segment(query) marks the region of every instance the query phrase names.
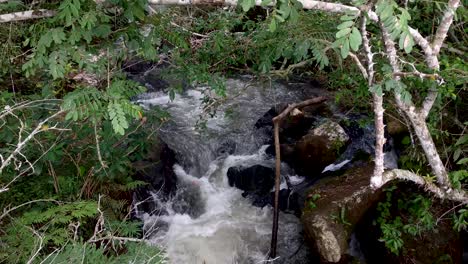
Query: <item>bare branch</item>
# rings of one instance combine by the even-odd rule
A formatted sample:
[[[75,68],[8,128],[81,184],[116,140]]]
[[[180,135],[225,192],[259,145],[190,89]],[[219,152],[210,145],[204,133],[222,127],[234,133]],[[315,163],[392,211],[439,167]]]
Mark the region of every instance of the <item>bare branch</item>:
[[[0,220],[2,219],[7,215],[11,213],[11,212],[16,210],[22,207],[33,203],[42,202],[53,202],[59,204],[60,202],[56,200],[52,199],[36,199],[38,200],[34,200],[26,202],[17,206],[13,207],[9,209],[8,210],[6,206],[3,210],[2,216],[1,214],[0,216]]]
[[[327,99],[324,97],[316,97],[302,102],[290,105],[280,113],[280,114],[273,118],[274,130],[275,154],[275,184],[274,207],[273,220],[272,235],[270,253],[270,258],[276,258],[277,235],[278,227],[279,209],[278,205],[279,201],[279,197],[281,169],[280,147],[279,134],[279,127],[284,118],[293,110],[297,108],[302,108],[309,105],[323,102]]]
[[[65,111],[61,110],[52,115],[43,120],[43,121],[39,122],[35,129],[23,140],[19,140],[18,144],[16,146],[15,150],[4,160],[0,166],[0,173],[4,172],[3,171],[11,162],[16,156],[17,155],[19,155],[22,150],[31,139],[37,134],[45,130],[43,126],[52,119],[56,117],[64,112]]]
[[[422,79],[428,79],[435,80],[440,78],[441,77],[437,74],[430,74],[422,73],[418,71],[413,71],[415,72],[395,72],[394,71],[393,76],[404,77],[418,77]]]
[[[350,51],[349,55],[355,62],[361,72],[361,73],[365,79],[367,79],[369,78],[368,74],[366,70],[357,56],[357,55],[351,52]]]
[[[439,54],[440,50],[441,47],[447,35],[447,33],[451,25],[452,25],[454,16],[457,9],[460,3],[460,0],[449,0],[448,5],[447,3],[447,8],[444,13],[440,23],[435,34],[435,36],[432,45],[433,52],[433,56],[437,56]]]
[[[398,92],[394,91],[395,100],[398,106],[410,120],[421,145],[423,149],[428,162],[431,167],[432,171],[437,178],[439,185],[443,188],[450,190],[451,186],[446,169],[441,159],[433,140],[430,132],[425,121],[425,112],[417,110],[413,102],[404,102]],[[400,67],[397,61],[397,55],[395,45],[386,28],[380,23],[380,27],[382,32],[382,37],[385,47],[387,57],[394,72],[401,72]],[[400,76],[394,76],[394,80],[399,80]],[[436,91],[434,94],[437,95]]]
[[[56,11],[43,9],[39,9],[37,10],[33,10],[18,12],[0,15],[0,23],[12,22],[16,21],[20,21],[34,19],[50,17],[54,16],[56,13]]]
[[[33,263],[34,259],[38,256],[39,253],[42,249],[43,248],[44,236],[40,234],[35,230],[31,228],[27,227],[39,238],[39,244],[37,248],[33,254],[28,261],[27,264],[29,264]]]
[[[101,165],[104,170],[108,167],[103,160],[102,157],[101,153],[100,148],[99,138],[97,130],[97,125],[98,124],[94,123],[94,128],[96,144],[97,153],[98,155],[98,159]]]
[[[146,240],[142,239],[126,237],[122,237],[109,235],[109,236],[98,238],[86,241],[88,242],[86,243],[93,243],[101,241],[112,240],[117,240],[123,242],[129,242],[127,241],[134,242],[143,242]]]
[[[296,108],[302,108],[309,105],[323,102],[327,100],[325,97],[317,97],[315,98],[309,99],[302,102],[288,105],[288,107],[280,113],[280,114],[273,118],[273,122],[278,122],[285,118],[289,113],[290,112]]]
[[[426,61],[428,65],[438,65],[437,57],[433,57],[433,50],[430,44],[416,29],[410,28],[409,29],[409,30],[415,42],[419,45],[423,52],[424,52]],[[435,59],[436,61],[433,60]],[[433,68],[435,67],[430,67]]]
[[[410,181],[422,187],[427,191],[432,193],[438,197],[442,199],[446,199],[458,202],[468,203],[468,194],[464,191],[460,189],[449,189],[441,188],[431,182],[429,182],[421,176],[407,170],[396,169],[387,171],[384,174],[384,180],[381,186],[375,186],[380,187],[386,183],[393,180],[398,179],[403,180]]]

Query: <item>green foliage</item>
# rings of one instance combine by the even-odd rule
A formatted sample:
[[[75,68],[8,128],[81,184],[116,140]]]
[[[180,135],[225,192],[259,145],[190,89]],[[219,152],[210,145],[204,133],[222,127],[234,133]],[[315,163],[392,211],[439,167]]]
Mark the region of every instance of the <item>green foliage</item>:
[[[383,24],[390,34],[391,39],[394,40],[399,39],[399,47],[405,51],[406,53],[410,53],[412,50],[414,45],[414,41],[412,36],[409,31],[408,22],[412,18],[407,9],[398,6],[398,5],[395,1],[381,0],[376,3],[376,12]]]
[[[273,3],[275,4],[270,16],[271,17],[268,28],[272,32],[276,31],[279,24],[284,22],[288,20],[295,23],[299,20],[299,11],[303,9],[302,3],[296,0],[282,0]],[[251,8],[255,6],[255,0],[240,0],[239,3],[245,13],[251,9]],[[271,0],[263,0],[261,4],[264,6],[269,6],[274,2]]]
[[[453,171],[449,173],[449,177],[452,183],[453,187],[454,187],[461,190],[462,186],[466,184],[468,179],[468,171],[466,170],[456,170],[458,171]]]
[[[64,98],[62,107],[67,113],[65,119],[74,121],[83,120],[89,118],[94,122],[98,122],[103,118],[110,120],[114,130],[117,134],[124,135],[125,131],[129,126],[127,119],[128,116],[135,119],[142,117],[141,107],[130,102],[130,98],[144,91],[144,88],[131,81],[121,80],[116,80],[104,91],[100,91],[93,87],[89,87],[76,90],[67,94]]]
[[[346,215],[346,209],[345,207],[341,207],[338,215],[334,214],[331,215],[331,218],[335,221],[341,223],[341,224],[346,226],[350,226],[352,225],[348,220],[347,222]]]
[[[455,143],[452,147],[453,153],[453,161],[457,163],[459,165],[463,165],[467,163],[468,163],[468,135],[466,134],[460,136],[460,137]],[[468,125],[467,121],[465,125]]]
[[[56,246],[60,247],[66,245],[69,240],[73,239],[73,230],[70,230],[70,226],[77,223],[83,225],[92,220],[97,213],[96,203],[89,201],[80,201],[77,202],[54,206],[49,208],[44,211],[34,210],[27,212],[6,227],[6,234],[2,240],[8,245],[0,250],[0,255],[10,263],[26,262],[28,255],[24,252],[32,252],[37,245],[38,240],[43,244],[51,247]]]
[[[108,264],[131,263],[154,264],[158,264],[167,263],[163,253],[155,247],[141,243],[129,242],[125,244],[126,251],[124,254],[116,256],[106,256],[103,248],[92,246],[87,244],[75,243],[69,244],[61,250],[45,258],[42,263],[52,264],[57,263],[79,263]]]
[[[301,73],[323,75],[318,69],[327,70],[328,88],[337,91],[336,99],[351,108],[368,108],[370,100],[367,84],[363,78],[357,78],[354,65],[342,60],[352,52],[358,52],[362,43],[357,14],[345,14],[341,17],[313,11],[303,12],[301,3],[295,0],[263,1],[266,17],[219,9],[194,9],[172,8],[151,16],[147,11],[147,0],[114,0],[102,2],[89,0],[66,0],[62,1],[40,1],[33,7],[57,10],[57,15],[51,18],[0,25],[0,86],[12,92],[0,91],[0,109],[27,101],[54,100],[45,104],[35,103],[0,119],[0,156],[5,157],[12,152],[19,137],[24,138],[41,121],[55,111],[64,110],[65,114],[52,119],[21,153],[35,164],[28,177],[20,177],[11,185],[7,195],[0,196],[0,206],[6,208],[36,199],[50,197],[63,202],[56,205],[41,203],[20,208],[2,221],[0,228],[4,235],[0,244],[0,261],[26,263],[41,241],[45,244],[38,257],[46,262],[124,263],[148,261],[159,252],[156,248],[134,243],[107,240],[114,248],[86,242],[91,236],[97,221],[97,200],[101,193],[101,208],[106,219],[103,229],[113,235],[134,237],[140,235],[139,223],[126,220],[132,191],[145,183],[132,179],[132,163],[143,158],[149,146],[148,139],[153,131],[144,122],[156,124],[168,117],[163,114],[141,116],[142,109],[130,100],[144,89],[121,75],[121,64],[131,56],[157,61],[166,65],[164,76],[178,81],[168,90],[171,99],[187,85],[207,85],[216,93],[216,99],[209,93],[202,101],[207,105],[226,95],[223,79],[238,73],[273,74],[284,77],[302,67]],[[457,189],[466,186],[466,137],[460,128],[443,127],[440,113],[447,111],[451,114],[465,108],[462,91],[466,90],[466,61],[446,53],[450,49],[442,49],[440,75],[446,82],[438,87],[440,94],[429,120],[431,131],[440,146],[444,146],[444,159],[452,170],[451,181]],[[431,200],[414,195],[400,202],[392,201],[391,197],[379,205],[382,239],[394,254],[401,251],[404,235],[417,235],[434,227],[434,220],[430,212]],[[442,11],[446,3],[410,2],[407,8],[400,8],[394,0],[376,2],[378,16],[400,48],[409,54],[413,49],[414,42],[408,31],[409,21],[427,35],[433,28],[433,18]],[[406,101],[414,100],[417,106],[431,87],[435,87],[435,80],[420,80],[416,77],[395,82],[388,65],[376,56],[376,84],[369,90],[380,95],[396,92]],[[400,164],[423,174],[427,173],[425,158],[417,147],[413,146],[404,151]],[[419,57],[408,55],[402,63],[402,70],[428,72]],[[20,1],[0,2],[0,10],[10,13],[31,8]],[[11,181],[17,174],[14,165],[27,166],[23,159],[2,170],[1,183]],[[453,214],[455,230],[466,228],[466,209],[459,209]],[[378,30],[369,24],[369,36],[375,52],[383,48]],[[466,41],[466,33],[460,25],[448,34],[460,39],[446,44],[450,47]],[[252,12],[255,0],[241,0],[240,4],[244,12]],[[320,196],[316,194],[307,199],[307,208],[312,209]],[[466,21],[466,11],[461,7],[455,19]],[[337,218],[346,225],[345,208]],[[352,1],[354,6],[361,8],[365,1]],[[408,212],[409,218],[399,218],[399,212]],[[64,130],[50,129],[54,124]],[[157,262],[162,258],[156,257],[151,260]]]
[[[318,206],[314,203],[321,197],[320,194],[314,193],[316,194],[311,194],[307,196],[307,202],[306,200],[307,208],[309,209],[313,209],[317,207]]]
[[[466,229],[468,225],[468,210],[465,206],[465,208],[458,210],[455,214],[454,212],[453,217],[454,229],[458,231],[459,232]]]
[[[355,52],[358,50],[362,43],[362,38],[361,34],[359,30],[356,26],[356,21],[358,18],[357,14],[352,13],[341,16],[340,18],[343,22],[337,26],[338,31],[335,36],[336,40],[334,43],[335,46],[340,48],[341,53],[341,57],[344,59],[349,55],[350,49]]]
[[[382,234],[382,239],[381,237],[379,241],[384,242],[386,247],[393,253],[397,255],[398,255],[404,243],[401,237],[402,236],[402,232],[400,231],[402,227],[401,218],[397,217],[392,221],[388,223],[382,223],[380,226]]]
[[[396,204],[391,193],[397,190],[396,186],[394,184],[393,186],[385,190],[386,200],[379,203],[377,209],[379,215],[375,223],[379,225],[382,235],[379,241],[384,242],[387,248],[393,253],[398,255],[405,244],[402,237],[404,233],[411,236],[419,236],[423,232],[429,232],[435,229],[436,222],[431,212],[432,202],[429,198],[419,194],[411,194],[404,197],[404,199],[399,199]],[[409,217],[401,217],[406,214]]]

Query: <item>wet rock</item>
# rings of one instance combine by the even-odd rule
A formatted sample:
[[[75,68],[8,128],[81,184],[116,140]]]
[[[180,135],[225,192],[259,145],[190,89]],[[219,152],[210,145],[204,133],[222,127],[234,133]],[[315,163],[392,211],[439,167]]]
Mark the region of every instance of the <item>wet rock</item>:
[[[150,213],[155,211],[155,205],[153,196],[152,198],[152,193],[158,193],[163,199],[167,199],[175,194],[177,187],[177,177],[173,170],[173,165],[177,162],[176,155],[163,141],[154,147],[152,151],[149,152],[147,158],[141,161],[136,162],[132,165],[136,171],[132,178],[148,183],[148,185],[140,187],[134,193],[135,202],[137,202],[138,206],[137,210],[141,212],[146,212]]]
[[[309,189],[308,194],[309,198],[305,205],[301,219],[303,224],[306,238],[311,246],[319,253],[323,261],[337,263],[347,254],[352,233],[356,225],[363,217],[368,210],[374,206],[381,198],[381,191],[373,191],[369,186],[369,180],[373,171],[373,166],[369,165],[364,167],[351,169],[341,176],[328,178],[323,179]]]
[[[225,157],[234,153],[236,149],[236,145],[235,141],[231,140],[228,139],[221,143],[220,144],[218,148],[216,149],[216,153],[218,157]]]
[[[281,189],[279,193],[279,199],[278,206],[281,211],[285,212],[289,212],[294,214],[299,217],[301,213],[302,205],[299,201],[300,200],[299,195],[298,193],[293,191],[289,189]],[[271,198],[269,204],[274,207],[274,192],[271,193]]]
[[[271,168],[259,165],[255,165],[247,168],[243,167],[233,167],[229,168],[227,173],[229,185],[237,188],[244,191],[243,196],[251,199],[254,205],[262,207],[269,203],[269,198],[270,192],[274,185],[274,170]]]
[[[315,128],[309,133],[310,135],[325,136],[328,140],[330,144],[328,147],[331,148],[337,148],[342,147],[339,145],[343,145],[350,139],[343,128],[337,123],[333,121],[329,120],[319,126]]]
[[[315,177],[319,176],[325,167],[329,164],[335,161],[338,156],[337,150],[330,148],[331,144],[326,136],[307,135],[295,144],[293,152],[289,156],[287,152],[282,155],[282,159],[288,163],[293,168],[297,174],[311,177]]]
[[[297,140],[290,144],[280,144],[281,159],[290,165],[297,174],[315,177],[319,176],[322,172],[324,168],[334,162],[339,156],[340,152],[349,141],[349,137],[344,130],[338,123],[328,120],[321,125],[313,129],[308,130],[308,133]],[[272,156],[275,156],[275,152],[274,145],[271,145],[266,149],[266,153]]]
[[[309,113],[295,109],[291,113],[288,117],[283,120],[280,127],[280,142],[288,144],[293,143],[299,139],[307,133],[311,127],[317,120],[315,116]],[[255,124],[255,128],[265,135],[268,139],[265,144],[274,144],[273,125],[272,119],[284,110],[287,106],[287,104],[280,104],[273,107],[262,116]]]
[[[393,119],[386,124],[386,130],[387,130],[389,135],[392,136],[398,136],[402,134],[406,134],[408,133],[408,129],[406,125],[399,120]]]
[[[187,214],[193,218],[197,218],[205,212],[205,202],[202,197],[202,193],[197,183],[188,181],[181,181],[178,183],[178,187],[176,195],[172,198],[172,208],[176,213],[183,214]]]
[[[242,195],[251,200],[254,206],[263,207],[267,205],[274,206],[274,192],[275,174],[273,169],[271,168],[259,165],[255,165],[247,168],[243,167],[235,167],[229,168],[227,175],[230,186],[236,187],[244,191]],[[301,205],[298,193],[292,190],[284,188],[279,191],[279,207],[281,211],[292,213],[299,216],[301,211]]]

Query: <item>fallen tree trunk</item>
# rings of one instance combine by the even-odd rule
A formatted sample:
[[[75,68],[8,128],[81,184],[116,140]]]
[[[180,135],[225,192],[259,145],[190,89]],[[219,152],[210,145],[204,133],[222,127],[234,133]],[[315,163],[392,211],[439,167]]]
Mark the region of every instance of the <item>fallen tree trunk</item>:
[[[279,133],[279,128],[284,118],[288,116],[289,113],[295,109],[302,108],[312,104],[317,104],[326,101],[326,97],[317,97],[315,98],[309,99],[299,103],[288,105],[289,106],[280,113],[280,114],[273,118],[274,130],[275,158],[275,184],[274,207],[273,222],[270,255],[272,259],[276,257],[277,239],[278,224],[279,212],[279,196],[281,168],[280,146]]]

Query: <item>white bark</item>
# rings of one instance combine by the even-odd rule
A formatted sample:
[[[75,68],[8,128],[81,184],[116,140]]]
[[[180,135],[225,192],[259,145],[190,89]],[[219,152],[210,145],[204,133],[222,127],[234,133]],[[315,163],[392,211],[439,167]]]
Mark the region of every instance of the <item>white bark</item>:
[[[357,55],[351,52],[350,51],[349,55],[355,62],[360,71],[364,78],[369,80],[369,75],[366,69],[359,59]]]
[[[453,18],[458,7],[460,3],[460,0],[449,0],[446,11],[445,11],[440,23],[436,31],[435,37],[433,42],[432,45],[433,52],[433,56],[437,56],[439,53],[448,31],[453,22]]]
[[[333,3],[321,1],[303,0],[299,0],[302,4],[304,9],[325,11],[334,13],[338,13],[353,12],[359,13],[361,11],[357,8],[352,6],[345,5],[338,3]],[[238,0],[149,0],[148,3],[152,5],[213,5],[234,6],[238,6]],[[260,6],[263,0],[255,0],[255,5]],[[370,16],[376,20],[377,16],[375,13],[371,12]],[[274,1],[269,5],[274,5],[275,1]]]
[[[403,102],[403,101],[399,93],[394,92],[395,99],[399,108],[403,110],[411,122],[415,132],[425,153],[428,162],[441,187],[450,190],[451,186],[446,169],[439,155],[428,128],[425,120],[426,114],[422,111],[418,111],[412,102]],[[397,60],[397,56],[395,44],[391,39],[387,29],[381,24],[382,35],[388,59],[392,68],[395,73],[401,72]],[[394,76],[394,80],[399,80],[400,76]],[[438,93],[434,93],[436,97]]]
[[[398,179],[412,182],[422,187],[427,191],[434,194],[439,198],[443,199],[447,199],[458,202],[468,203],[468,195],[465,191],[461,190],[450,190],[448,193],[446,189],[438,187],[438,186],[431,182],[426,181],[423,177],[407,170],[395,169],[393,170],[385,171],[383,179],[383,184],[393,180]]]
[[[38,9],[40,10],[33,10],[18,12],[0,15],[0,23],[12,22],[26,20],[50,17],[54,16],[56,13],[56,11],[43,9]]]
[[[375,188],[383,185],[384,161],[384,153],[383,148],[386,141],[384,134],[384,126],[385,128],[383,117],[384,112],[383,103],[383,91],[381,96],[374,92],[372,93],[373,99],[375,130],[376,135],[374,165],[375,164],[373,176],[371,178],[371,187]],[[367,60],[368,86],[371,87],[374,83],[374,69],[373,54],[371,49],[370,42],[367,36],[367,31],[366,26],[367,20],[366,16],[363,16],[361,22],[360,28],[362,39],[363,46],[366,56]]]

